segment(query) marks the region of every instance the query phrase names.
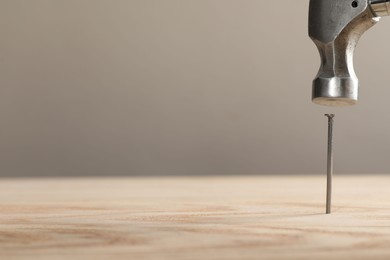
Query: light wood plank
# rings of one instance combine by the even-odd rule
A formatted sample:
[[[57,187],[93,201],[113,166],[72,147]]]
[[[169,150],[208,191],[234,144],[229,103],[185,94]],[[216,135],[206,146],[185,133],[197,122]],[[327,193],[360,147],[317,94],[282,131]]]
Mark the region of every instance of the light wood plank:
[[[325,176],[211,177],[113,178],[35,179],[0,179],[0,259],[214,259],[390,259],[390,175],[363,175],[359,176],[336,176],[334,183],[334,214],[325,216]]]

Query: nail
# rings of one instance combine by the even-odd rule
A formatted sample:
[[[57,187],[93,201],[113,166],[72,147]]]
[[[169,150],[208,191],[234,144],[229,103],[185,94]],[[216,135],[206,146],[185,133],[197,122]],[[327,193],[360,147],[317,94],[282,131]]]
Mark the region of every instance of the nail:
[[[327,158],[327,185],[326,206],[326,214],[331,214],[332,191],[332,187],[333,167],[333,124],[335,115],[333,114],[325,114],[325,115],[328,119],[328,137]]]

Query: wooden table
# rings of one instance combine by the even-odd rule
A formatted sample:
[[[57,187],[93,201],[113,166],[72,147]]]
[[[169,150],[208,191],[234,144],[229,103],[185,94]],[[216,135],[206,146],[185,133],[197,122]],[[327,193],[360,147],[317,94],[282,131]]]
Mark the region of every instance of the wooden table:
[[[115,178],[31,179],[0,179],[0,259],[200,259],[390,259],[390,175],[363,175],[359,176],[336,176],[334,183],[334,214],[325,216],[325,176],[208,177]]]

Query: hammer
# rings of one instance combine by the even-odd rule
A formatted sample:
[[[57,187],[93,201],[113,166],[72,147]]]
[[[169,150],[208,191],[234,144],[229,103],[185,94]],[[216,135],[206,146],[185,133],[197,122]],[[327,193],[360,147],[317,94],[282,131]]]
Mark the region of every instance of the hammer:
[[[357,103],[358,99],[358,79],[354,71],[353,60],[354,51],[360,38],[365,32],[379,21],[380,17],[390,15],[390,0],[310,0],[309,15],[309,35],[316,45],[319,51],[321,59],[321,66],[312,86],[312,100],[315,104],[340,107],[353,105]],[[328,118],[328,148],[326,214],[331,214],[331,201],[333,166],[332,135],[333,122],[334,114],[325,114]]]
[[[309,15],[309,35],[316,45],[319,51],[321,58],[321,66],[312,86],[312,101],[316,104],[328,106],[348,106],[356,104],[358,100],[358,79],[355,73],[353,65],[353,54],[358,41],[365,31],[366,31],[378,22],[382,16],[386,16],[390,15],[390,0],[310,0]]]

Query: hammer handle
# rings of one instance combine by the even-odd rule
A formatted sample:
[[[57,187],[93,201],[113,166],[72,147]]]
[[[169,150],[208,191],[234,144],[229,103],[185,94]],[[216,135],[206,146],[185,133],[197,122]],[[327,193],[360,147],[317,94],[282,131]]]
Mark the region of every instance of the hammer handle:
[[[371,8],[377,17],[388,16],[390,15],[390,0],[370,0],[370,4]]]

